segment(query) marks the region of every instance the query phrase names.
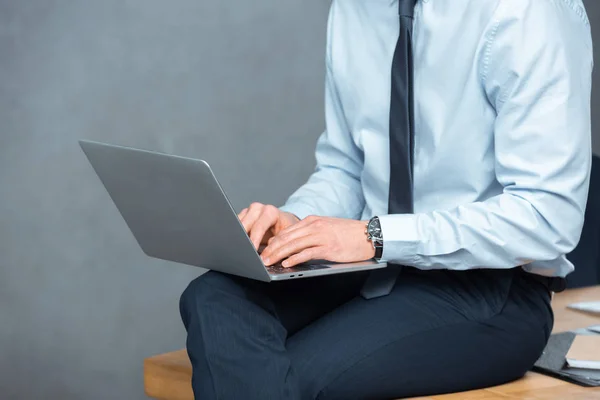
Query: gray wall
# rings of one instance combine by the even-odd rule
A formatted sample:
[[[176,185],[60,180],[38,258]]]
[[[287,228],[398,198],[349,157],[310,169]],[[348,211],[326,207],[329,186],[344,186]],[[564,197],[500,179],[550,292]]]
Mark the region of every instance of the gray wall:
[[[184,331],[178,315],[178,295],[201,270],[149,259],[143,255],[79,148],[76,139],[83,138],[124,144],[208,159],[237,208],[255,200],[280,204],[312,171],[314,143],[323,126],[323,54],[328,3],[324,1],[276,0],[229,1],[215,0],[105,0],[101,1],[47,0],[0,0],[0,399],[143,399],[142,364],[143,357],[184,347]]]
[[[141,359],[152,354],[177,349],[184,346],[184,333],[178,317],[178,297],[185,285],[202,271],[145,258],[76,144],[81,137],[206,158],[213,166],[237,209],[254,200],[279,204],[312,171],[314,142],[323,126],[322,109],[323,52],[328,1],[283,1],[161,0],[0,0],[0,397],[26,399],[50,398],[73,399],[143,399]],[[588,0],[590,18],[600,22],[600,3]],[[600,136],[595,147],[600,154]]]

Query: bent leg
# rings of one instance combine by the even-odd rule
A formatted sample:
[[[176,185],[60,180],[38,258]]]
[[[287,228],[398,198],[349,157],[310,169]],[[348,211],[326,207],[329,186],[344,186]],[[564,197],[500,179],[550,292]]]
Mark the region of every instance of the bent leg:
[[[293,280],[275,283],[264,283],[210,271],[193,281],[182,295],[180,305],[181,315],[188,334],[187,347],[193,368],[192,385],[196,399],[299,399],[299,391],[286,348],[287,334],[295,332],[332,309],[354,297],[364,277],[360,274],[338,275],[329,277]]]
[[[552,314],[549,306],[550,295],[546,287],[516,271],[418,271],[410,269],[401,275],[395,288],[389,296],[367,301],[361,298],[356,298],[288,339],[288,351],[304,398],[333,399],[377,399],[409,397],[461,391],[499,384],[519,378],[530,368],[542,352],[552,327]]]

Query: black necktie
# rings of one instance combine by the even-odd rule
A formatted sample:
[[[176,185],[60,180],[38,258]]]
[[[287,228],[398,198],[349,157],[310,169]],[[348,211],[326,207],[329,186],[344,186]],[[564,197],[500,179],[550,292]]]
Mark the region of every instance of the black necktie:
[[[416,0],[398,0],[400,26],[399,35],[392,63],[391,84],[390,119],[390,185],[388,207],[388,214],[404,214],[413,212],[413,166],[414,132],[413,87],[413,69],[412,36],[413,16]],[[390,265],[386,268],[371,272],[361,291],[362,296],[368,299],[388,295],[392,289],[400,271],[400,266]]]

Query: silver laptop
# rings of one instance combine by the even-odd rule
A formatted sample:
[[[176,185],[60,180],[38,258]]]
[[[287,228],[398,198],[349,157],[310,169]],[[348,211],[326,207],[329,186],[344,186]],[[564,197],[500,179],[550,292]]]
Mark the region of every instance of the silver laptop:
[[[315,261],[286,269],[279,265],[268,267],[264,265],[221,187],[208,164],[204,161],[125,147],[80,140],[81,147],[143,251],[149,256],[262,281],[286,280],[383,268],[387,265],[373,260],[355,263],[333,263],[325,261]]]

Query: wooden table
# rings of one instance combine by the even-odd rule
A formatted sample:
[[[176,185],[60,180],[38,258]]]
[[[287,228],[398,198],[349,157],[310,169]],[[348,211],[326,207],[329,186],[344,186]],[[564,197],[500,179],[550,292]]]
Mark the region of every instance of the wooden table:
[[[523,379],[507,384],[485,389],[459,393],[418,398],[421,400],[505,400],[509,399],[536,400],[558,399],[571,400],[587,400],[600,399],[600,388],[586,388],[530,371]],[[144,377],[146,394],[150,397],[163,400],[193,400],[190,382],[191,374],[191,365],[184,349],[174,352],[151,357],[144,360]],[[595,287],[571,290],[555,295],[552,305],[555,315],[554,333],[600,324],[600,317],[567,309],[567,305],[575,302],[586,301],[600,301],[600,285]]]

